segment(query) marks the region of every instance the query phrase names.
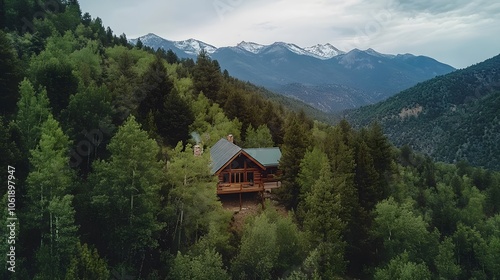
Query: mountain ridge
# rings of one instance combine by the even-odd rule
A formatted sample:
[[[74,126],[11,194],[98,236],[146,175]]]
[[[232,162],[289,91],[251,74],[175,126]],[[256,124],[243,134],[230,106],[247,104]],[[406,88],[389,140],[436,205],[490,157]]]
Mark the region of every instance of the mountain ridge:
[[[454,68],[429,57],[409,54],[384,54],[371,49],[364,50],[354,49],[348,52],[341,51],[329,43],[303,48],[293,43],[277,42],[267,45],[243,41],[235,46],[217,48],[209,44],[192,39],[184,41],[169,41],[151,33],[139,38],[143,44],[154,49],[161,48],[166,50],[171,49],[178,57],[196,59],[196,53],[204,50],[225,69],[238,79],[250,82],[287,96],[300,100],[325,112],[335,112],[375,103],[391,96],[420,82],[452,72]],[[131,43],[136,43],[138,39],[133,39]]]
[[[496,155],[500,155],[500,116],[498,110],[500,106],[500,54],[485,61],[461,70],[420,83],[382,102],[352,110],[346,111],[343,116],[356,127],[366,126],[371,122],[376,121],[380,123],[387,135],[393,143],[400,146],[407,145],[416,150],[430,155],[436,160],[448,162],[456,162],[465,160],[476,166],[500,170],[500,158]]]

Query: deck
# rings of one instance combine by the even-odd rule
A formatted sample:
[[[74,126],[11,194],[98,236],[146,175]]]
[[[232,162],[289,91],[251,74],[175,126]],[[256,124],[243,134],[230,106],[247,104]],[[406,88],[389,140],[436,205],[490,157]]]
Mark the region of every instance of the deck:
[[[217,190],[217,194],[225,194],[242,193],[261,192],[281,187],[281,181],[273,181],[271,182],[265,182],[260,184],[238,183],[231,183],[233,184],[226,183],[222,183],[218,184]]]
[[[217,194],[224,194],[241,193],[260,192],[264,191],[264,185],[262,184],[254,184],[254,185],[242,183],[232,183],[234,184],[222,183],[224,184],[219,184],[217,188]]]

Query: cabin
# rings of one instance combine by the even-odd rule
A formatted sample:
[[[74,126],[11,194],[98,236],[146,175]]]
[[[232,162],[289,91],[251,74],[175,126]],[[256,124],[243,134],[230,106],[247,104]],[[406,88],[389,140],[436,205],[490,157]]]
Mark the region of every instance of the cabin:
[[[279,188],[281,184],[279,180],[280,172],[278,168],[279,161],[281,157],[281,152],[278,147],[266,148],[242,148],[234,144],[232,136],[230,134],[226,139],[222,138],[211,148],[210,153],[212,162],[211,171],[213,175],[218,177],[217,194],[230,194],[239,193],[272,191],[270,189]]]

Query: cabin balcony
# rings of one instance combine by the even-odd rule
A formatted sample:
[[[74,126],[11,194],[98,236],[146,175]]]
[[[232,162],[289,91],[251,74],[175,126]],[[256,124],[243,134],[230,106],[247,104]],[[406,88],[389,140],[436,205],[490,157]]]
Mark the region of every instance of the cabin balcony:
[[[245,182],[241,183],[219,183],[217,187],[217,194],[228,194],[237,193],[256,192],[260,192],[264,191],[264,184],[255,184],[248,182]]]

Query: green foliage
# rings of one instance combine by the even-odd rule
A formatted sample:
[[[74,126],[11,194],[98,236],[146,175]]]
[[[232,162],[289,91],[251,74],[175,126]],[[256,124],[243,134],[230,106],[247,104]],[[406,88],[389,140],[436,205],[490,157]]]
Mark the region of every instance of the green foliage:
[[[320,271],[323,276],[327,278],[332,278],[343,274],[345,267],[345,261],[343,257],[346,245],[342,239],[341,235],[345,225],[339,216],[341,208],[339,196],[334,190],[343,182],[333,177],[327,157],[319,157],[320,163],[319,176],[312,186],[309,192],[305,194],[304,207],[304,227],[308,234],[313,246],[317,246],[320,257]]]
[[[218,92],[221,87],[221,80],[220,67],[217,62],[211,59],[206,52],[202,51],[198,56],[196,61],[196,65],[193,71],[193,77],[195,90],[197,93],[202,92],[211,100],[216,100]]]
[[[72,258],[66,274],[65,279],[70,280],[70,279],[93,280],[105,280],[109,279],[110,274],[105,261],[101,259],[96,249],[95,248],[91,248],[86,244],[80,245],[82,244],[78,243],[76,253]]]
[[[37,56],[31,59],[29,70],[29,76],[34,83],[35,87],[44,86],[47,91],[47,95],[50,101],[54,114],[58,115],[60,111],[67,107],[71,95],[76,93],[78,88],[78,78],[73,74],[73,69],[68,56],[71,52],[75,51],[77,47],[75,39],[71,32],[67,32],[64,36],[51,37],[47,44],[46,49]]]
[[[205,250],[202,254],[195,256],[182,255],[179,251],[175,259],[169,279],[192,279],[223,280],[225,279],[229,280],[230,278],[227,272],[223,267],[222,258],[220,254],[213,250]]]
[[[266,215],[259,215],[255,220],[251,227],[245,233],[242,238],[241,245],[238,256],[234,260],[232,264],[233,276],[240,279],[271,279],[271,272],[278,259],[279,251],[277,244],[276,225],[270,222]]]
[[[381,280],[402,279],[409,279],[416,280],[420,279],[424,280],[427,279],[431,279],[431,273],[426,265],[422,263],[417,263],[410,261],[407,253],[402,253],[401,255],[397,256],[389,262],[386,268],[381,269],[377,269],[373,279]]]
[[[28,228],[35,231],[40,238],[39,256],[37,266],[41,279],[56,279],[63,275],[69,263],[69,258],[73,255],[78,238],[77,234],[77,227],[74,222],[75,211],[72,205],[73,196],[69,195],[74,178],[74,174],[70,169],[68,163],[67,149],[69,144],[69,139],[62,131],[58,123],[50,114],[47,120],[42,126],[40,140],[36,149],[31,151],[30,163],[33,167],[27,179],[28,189],[27,193],[29,201],[27,221]]]
[[[300,187],[296,180],[296,178],[300,168],[300,163],[306,151],[309,141],[307,133],[307,128],[303,122],[300,122],[299,117],[294,114],[289,117],[285,129],[284,142],[281,147],[282,155],[279,166],[283,173],[282,178],[282,186],[279,191],[280,198],[288,208],[296,208],[299,203]]]
[[[240,133],[242,125],[237,119],[230,120],[225,114],[218,104],[215,103],[211,105],[209,99],[202,94],[199,94],[196,100],[191,105],[195,116],[195,120],[190,127],[190,131],[195,131],[201,135],[201,143],[209,147],[210,147],[222,138],[224,138],[231,133],[235,139],[237,144],[238,139],[241,139]]]
[[[41,136],[41,126],[47,119],[50,113],[49,102],[45,89],[38,93],[36,93],[32,85],[26,78],[19,84],[19,89],[21,97],[17,104],[18,110],[15,122],[21,134],[21,138],[25,152],[35,148]]]
[[[296,225],[292,221],[289,217],[285,218],[278,213],[273,206],[267,203],[265,211],[251,220],[246,226],[242,238],[239,253],[232,262],[233,279],[275,279],[289,273],[303,261],[304,245],[304,240]]]
[[[423,83],[383,103],[362,109],[361,117],[349,111],[346,117],[361,126],[379,121],[357,132],[345,119],[333,127],[319,121],[331,122],[334,117],[324,115],[311,107],[233,78],[204,52],[195,63],[192,59],[180,59],[171,51],[132,47],[124,34],[118,36],[98,18],[82,15],[77,1],[55,1],[59,8],[33,20],[40,3],[30,0],[5,0],[0,2],[0,33],[0,84],[2,88],[0,143],[1,163],[16,166],[16,210],[23,225],[19,229],[16,279],[105,279],[109,278],[172,279],[318,279],[346,278],[359,279],[499,279],[500,240],[500,174],[489,170],[475,168],[462,161],[497,169],[498,131],[498,57],[464,70]],[[268,204],[260,215],[250,218],[240,237],[232,212],[223,210],[216,194],[216,179],[210,172],[209,149],[217,140],[233,133],[237,145],[252,147],[281,146],[282,187],[275,192],[283,205],[297,211],[285,214]],[[204,154],[194,158],[189,135],[192,131],[198,133]],[[81,154],[89,152],[75,171],[69,167],[72,146]],[[436,163],[412,150],[429,152],[436,159],[458,163],[454,165]],[[408,144],[399,151],[391,146],[383,131],[398,145]],[[88,139],[96,128],[104,134]],[[79,146],[82,141],[91,141],[91,147]],[[28,27],[23,18],[33,23]]]
[[[169,217],[169,221],[168,225],[172,232],[171,238],[176,241],[171,247],[179,249],[185,248],[195,243],[199,237],[208,232],[210,226],[214,223],[218,224],[222,229],[228,222],[227,217],[224,213],[218,200],[214,186],[216,178],[211,175],[209,167],[210,158],[209,153],[205,152],[201,157],[194,157],[192,148],[189,144],[185,149],[180,142],[172,152],[167,168],[167,175],[169,183],[171,187],[168,198],[169,204],[166,210]]]
[[[460,267],[456,263],[456,258],[454,253],[455,249],[455,246],[450,238],[445,238],[441,243],[438,248],[439,252],[435,260],[435,264],[440,278],[443,279],[455,279],[460,273]]]
[[[152,121],[146,129],[151,132],[157,132],[164,142],[172,146],[176,145],[178,141],[187,141],[189,137],[189,125],[193,122],[194,118],[187,103],[181,99],[178,93],[174,88],[173,82],[169,78],[163,61],[157,56],[154,62],[151,63],[142,78],[140,102],[138,109],[138,114],[143,123],[152,115]]]
[[[2,93],[0,96],[0,114],[7,116],[14,113],[16,100],[19,96],[17,89],[17,85],[20,80],[20,74],[19,63],[15,53],[11,42],[4,31],[0,29],[0,88],[2,89]]]
[[[250,124],[248,127],[245,133],[246,137],[245,138],[245,144],[244,146],[248,148],[254,148],[273,147],[274,143],[273,142],[271,133],[268,127],[265,124],[260,126],[255,129]]]
[[[98,237],[102,240],[100,244],[105,256],[110,259],[110,264],[123,263],[131,264],[142,259],[146,250],[155,248],[158,244],[154,237],[157,232],[163,227],[157,220],[156,216],[159,210],[160,202],[159,191],[164,180],[164,162],[156,160],[160,149],[155,141],[149,138],[146,132],[140,129],[140,125],[136,121],[134,117],[129,117],[127,121],[120,127],[108,146],[112,157],[107,161],[96,161],[94,165],[94,171],[89,179],[94,186],[91,200],[93,206],[98,214],[97,224],[102,227],[102,235]]]
[[[430,254],[437,245],[437,236],[427,230],[428,225],[420,215],[414,213],[409,202],[399,206],[392,197],[379,203],[378,203],[375,209],[375,215],[373,233],[375,236],[382,239],[384,244],[384,255],[386,259],[390,259],[404,252],[408,254],[409,259],[413,261],[418,261],[427,260]]]
[[[483,62],[419,84],[377,104],[346,112],[347,119],[359,127],[367,125],[375,120],[379,122],[393,143],[399,146],[407,144],[417,151],[428,154],[438,161],[455,162],[465,160],[475,165],[500,170],[500,161],[496,158],[491,158],[490,155],[499,153],[498,138],[499,121],[496,108],[500,107],[500,95],[499,88],[495,81],[500,79],[500,56],[496,56]]]

